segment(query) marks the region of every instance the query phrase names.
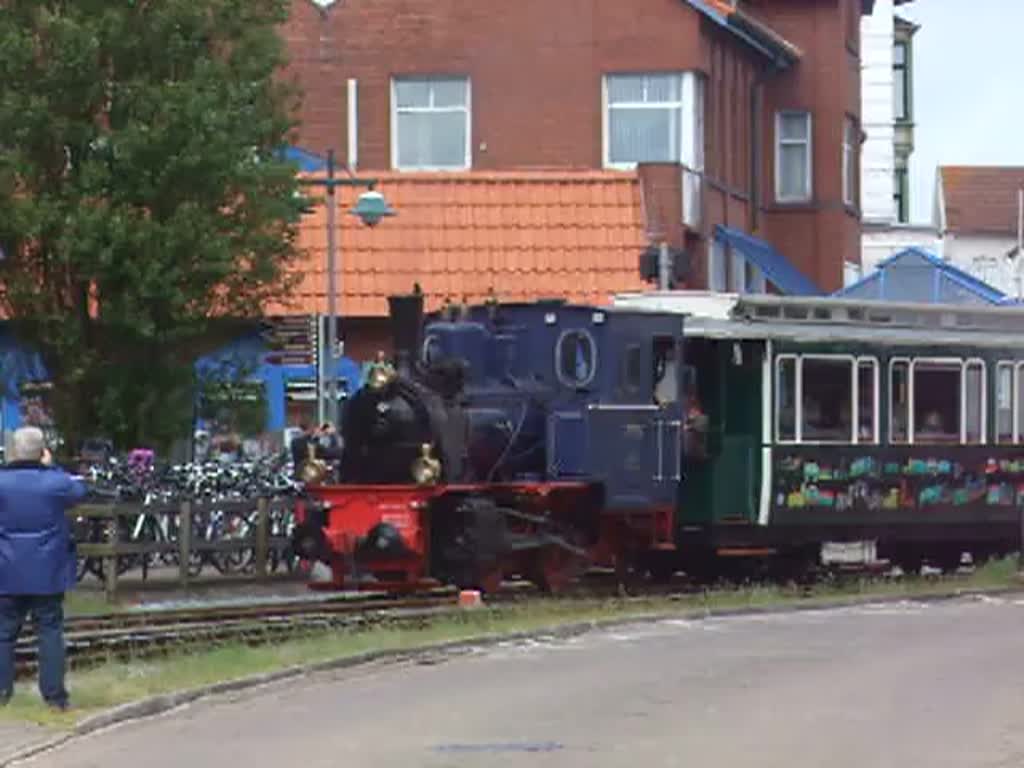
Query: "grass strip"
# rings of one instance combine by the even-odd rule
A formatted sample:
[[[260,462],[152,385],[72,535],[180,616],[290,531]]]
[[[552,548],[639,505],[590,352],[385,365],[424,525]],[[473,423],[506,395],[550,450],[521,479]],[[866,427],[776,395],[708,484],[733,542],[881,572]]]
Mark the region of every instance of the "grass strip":
[[[693,615],[708,611],[760,608],[806,607],[864,600],[873,597],[925,597],[959,590],[996,590],[1019,586],[1016,558],[1005,558],[955,580],[916,578],[894,581],[854,580],[836,585],[821,585],[808,589],[773,586],[710,590],[702,594],[604,599],[529,599],[466,611],[457,611],[414,623],[397,621],[362,629],[313,630],[310,634],[280,642],[252,646],[232,641],[216,647],[170,652],[164,657],[111,662],[69,674],[69,684],[76,710],[67,714],[53,713],[43,706],[34,690],[23,683],[9,706],[0,711],[0,718],[35,722],[49,727],[68,728],[87,716],[118,705],[155,695],[195,688],[295,666],[343,658],[371,651],[402,650],[437,643],[485,638],[505,634],[540,630],[570,623],[635,618],[666,614]]]

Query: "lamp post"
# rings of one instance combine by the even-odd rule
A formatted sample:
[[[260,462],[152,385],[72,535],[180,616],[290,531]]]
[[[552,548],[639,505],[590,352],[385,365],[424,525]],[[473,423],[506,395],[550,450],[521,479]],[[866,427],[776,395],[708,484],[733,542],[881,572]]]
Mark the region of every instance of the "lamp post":
[[[321,362],[326,357],[326,377],[321,370],[322,389],[318,390],[318,420],[336,424],[338,419],[337,406],[337,328],[337,292],[336,257],[337,253],[336,212],[337,205],[336,192],[337,187],[365,187],[369,190],[359,195],[356,205],[348,212],[359,217],[366,226],[374,227],[384,218],[395,214],[381,194],[374,190],[378,180],[352,177],[336,177],[334,152],[332,148],[327,154],[327,171],[325,179],[301,179],[304,185],[324,187],[327,192],[327,271],[328,279],[327,292],[328,306],[327,355],[321,355]]]

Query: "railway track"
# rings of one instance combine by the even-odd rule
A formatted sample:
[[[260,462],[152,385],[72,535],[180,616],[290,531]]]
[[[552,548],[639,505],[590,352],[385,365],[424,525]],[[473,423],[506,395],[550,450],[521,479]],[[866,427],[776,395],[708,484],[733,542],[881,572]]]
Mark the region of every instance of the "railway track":
[[[456,609],[458,596],[454,589],[437,589],[406,596],[369,595],[268,601],[249,601],[71,617],[66,621],[65,634],[69,666],[75,670],[115,660],[138,660],[230,643],[264,644],[336,629],[360,629],[392,623],[413,626],[427,623],[438,614]],[[593,574],[568,590],[563,599],[611,599],[639,600],[690,596],[704,592],[707,587],[685,582],[623,586],[612,574]],[[37,666],[35,635],[25,632],[16,644],[16,664],[19,677],[33,674]],[[511,585],[487,601],[492,604],[539,598],[534,588],[520,584]],[[899,578],[868,571],[843,573],[844,578],[881,582]],[[954,584],[965,581],[966,574],[929,576],[934,582]],[[843,582],[842,576],[831,584]],[[815,583],[805,587],[812,591]]]
[[[64,626],[69,667],[78,669],[113,660],[139,659],[231,642],[262,644],[335,628],[363,628],[392,621],[414,622],[428,620],[431,615],[457,606],[457,594],[450,590],[438,590],[407,597],[388,597],[376,596],[338,599],[243,603],[186,608],[134,611],[69,618]],[[23,633],[15,649],[18,676],[32,675],[37,665],[36,638],[34,633]]]

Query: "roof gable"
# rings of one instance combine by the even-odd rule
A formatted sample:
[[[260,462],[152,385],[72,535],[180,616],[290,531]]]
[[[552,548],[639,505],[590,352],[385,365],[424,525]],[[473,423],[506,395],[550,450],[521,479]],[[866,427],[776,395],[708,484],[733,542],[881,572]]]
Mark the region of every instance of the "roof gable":
[[[1024,188],[1024,166],[941,166],[939,170],[938,191],[938,204],[942,220],[938,222],[944,232],[961,233],[981,233],[1015,235],[1018,227],[1018,192]]]
[[[911,247],[895,254],[879,263],[875,271],[859,281],[832,294],[836,297],[918,302],[965,304],[975,303],[1000,304],[1006,301],[1005,294],[988,284],[921,248]]]
[[[734,3],[727,0],[682,0],[709,20],[727,31],[748,47],[772,61],[774,65],[780,68],[786,68],[799,60],[802,56],[801,50],[766,24],[738,8]]]

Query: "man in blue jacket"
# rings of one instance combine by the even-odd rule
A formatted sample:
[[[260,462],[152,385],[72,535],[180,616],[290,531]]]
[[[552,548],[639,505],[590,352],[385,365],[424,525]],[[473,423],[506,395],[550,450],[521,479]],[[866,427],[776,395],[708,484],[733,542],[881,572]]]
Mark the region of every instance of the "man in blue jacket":
[[[83,498],[86,492],[85,485],[60,469],[52,467],[42,431],[34,427],[24,427],[14,433],[11,461],[0,469],[0,704],[6,703],[13,693],[14,677],[15,643],[27,616],[31,613],[36,624],[39,647],[39,687],[44,700],[51,706],[64,711],[70,705],[65,683],[65,652],[63,632],[63,596],[76,582],[76,550],[65,511]]]

